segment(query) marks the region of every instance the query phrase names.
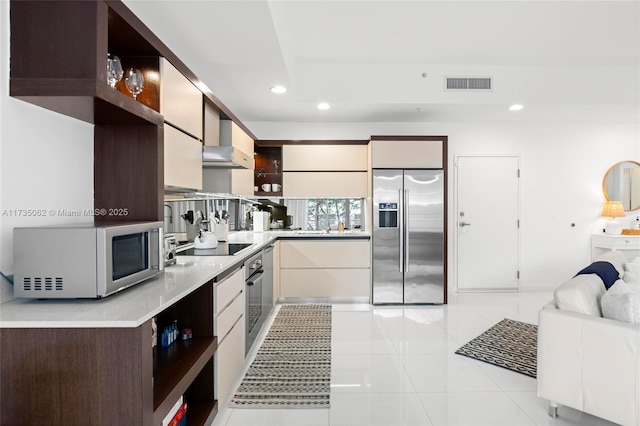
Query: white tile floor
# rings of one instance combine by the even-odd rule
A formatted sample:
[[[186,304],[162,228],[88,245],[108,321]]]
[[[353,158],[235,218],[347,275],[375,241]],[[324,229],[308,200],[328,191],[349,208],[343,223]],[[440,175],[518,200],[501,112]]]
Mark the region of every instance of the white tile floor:
[[[382,307],[358,304],[333,304],[331,405],[330,409],[233,409],[222,407],[214,422],[215,426],[344,426],[370,425],[391,426],[419,425],[494,426],[554,425],[607,426],[613,423],[564,407],[560,407],[560,418],[548,418],[546,402],[536,397],[536,379],[454,354],[456,349],[504,318],[536,323],[538,310],[552,297],[550,292],[454,294],[445,306],[404,306]]]

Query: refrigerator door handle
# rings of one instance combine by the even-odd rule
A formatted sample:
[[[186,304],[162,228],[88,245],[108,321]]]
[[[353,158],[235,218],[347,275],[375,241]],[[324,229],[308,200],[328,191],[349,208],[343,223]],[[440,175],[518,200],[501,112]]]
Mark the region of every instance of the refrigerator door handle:
[[[400,272],[404,272],[404,206],[403,189],[398,190],[399,194],[399,224],[398,228],[399,232],[399,260],[398,264]]]
[[[410,257],[409,248],[409,216],[408,211],[409,207],[409,189],[404,190],[403,207],[403,215],[404,213],[403,222],[403,227],[405,235],[404,238],[404,269],[403,267],[404,272],[409,272],[409,261]]]

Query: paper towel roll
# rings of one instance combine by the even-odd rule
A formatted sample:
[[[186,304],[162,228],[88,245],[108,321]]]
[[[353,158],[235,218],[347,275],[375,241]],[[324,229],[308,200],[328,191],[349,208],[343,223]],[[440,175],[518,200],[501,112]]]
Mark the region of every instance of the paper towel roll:
[[[253,230],[256,232],[261,232],[268,231],[270,227],[270,212],[257,211],[253,213]]]

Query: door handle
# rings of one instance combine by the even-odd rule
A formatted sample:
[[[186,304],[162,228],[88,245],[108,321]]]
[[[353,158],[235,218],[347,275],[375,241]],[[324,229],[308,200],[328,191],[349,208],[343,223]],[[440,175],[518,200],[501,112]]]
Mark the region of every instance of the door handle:
[[[471,224],[467,222],[461,221],[459,223],[460,228],[461,227],[471,226]]]
[[[403,222],[403,232],[405,233],[404,240],[404,272],[409,272],[409,256],[410,258],[409,249],[409,202],[409,190],[405,188],[403,203],[404,207],[403,211],[404,215]]]
[[[399,233],[399,261],[398,265],[399,269],[399,272],[404,272],[404,224],[404,208],[405,210],[404,202],[404,191],[399,188],[398,193],[399,208],[398,215],[399,225],[398,229]]]

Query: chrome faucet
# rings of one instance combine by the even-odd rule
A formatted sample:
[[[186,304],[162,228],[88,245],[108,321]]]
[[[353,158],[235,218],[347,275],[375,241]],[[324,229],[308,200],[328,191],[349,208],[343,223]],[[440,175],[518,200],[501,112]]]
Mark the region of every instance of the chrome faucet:
[[[168,204],[164,204],[164,207],[168,207],[170,212],[168,218],[169,218],[168,222],[170,225],[173,221],[173,210],[172,206]],[[167,217],[166,215],[165,217]]]

